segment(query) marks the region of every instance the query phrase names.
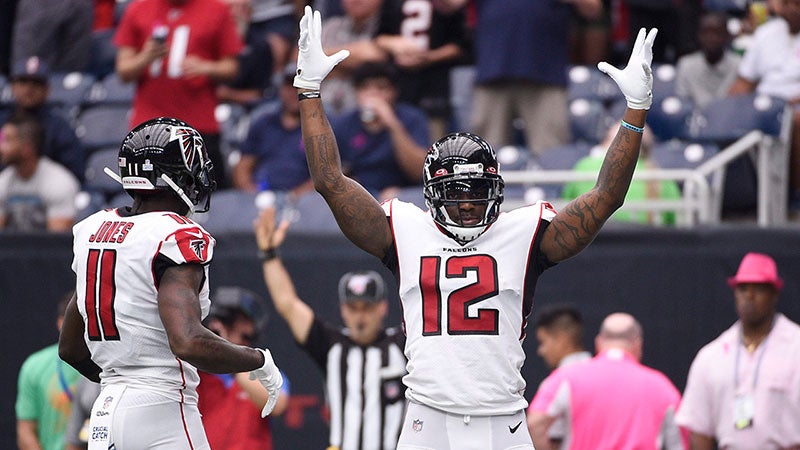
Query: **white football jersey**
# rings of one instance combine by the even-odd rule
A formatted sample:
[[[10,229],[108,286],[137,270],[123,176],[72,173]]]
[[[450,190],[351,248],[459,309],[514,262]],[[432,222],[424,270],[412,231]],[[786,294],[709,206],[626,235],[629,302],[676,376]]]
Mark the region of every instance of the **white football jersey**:
[[[191,263],[203,264],[205,271],[205,278],[200,294],[201,317],[207,316],[210,306],[208,280],[208,264],[212,258],[215,241],[202,227],[184,216],[169,212],[153,212],[125,217],[121,216],[115,208],[95,213],[74,226],[73,259],[72,268],[77,278],[76,291],[79,310],[85,322],[85,338],[93,359],[102,369],[101,377],[104,384],[121,383],[160,393],[176,401],[197,404],[196,386],[199,382],[197,371],[192,365],[179,359],[171,352],[166,332],[160,318],[157,301],[158,289],[156,275],[159,267]]]
[[[532,307],[532,298],[538,273],[533,267],[534,245],[541,218],[550,222],[556,213],[548,203],[541,202],[504,213],[479,237],[463,246],[442,232],[427,211],[396,199],[382,204],[393,229],[398,268],[389,268],[396,271],[407,338],[405,352],[408,362],[408,373],[403,380],[408,387],[406,395],[410,400],[454,414],[477,415],[499,415],[516,413],[527,406],[524,396],[525,382],[520,371],[526,357],[521,344],[527,319]]]

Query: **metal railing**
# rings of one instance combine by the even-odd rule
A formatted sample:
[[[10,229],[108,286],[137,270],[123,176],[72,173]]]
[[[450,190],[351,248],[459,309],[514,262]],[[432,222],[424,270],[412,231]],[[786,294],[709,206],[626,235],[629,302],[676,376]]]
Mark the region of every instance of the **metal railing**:
[[[682,185],[681,199],[651,199],[625,202],[620,210],[633,212],[638,211],[660,212],[676,211],[676,226],[690,227],[702,224],[718,224],[721,220],[725,172],[731,162],[749,152],[755,152],[758,175],[757,221],[759,226],[765,227],[786,224],[787,217],[788,166],[791,123],[791,113],[785,115],[780,137],[769,136],[758,130],[751,131],[693,169],[654,169],[636,170],[633,180],[648,181],[671,180]],[[573,181],[594,181],[597,177],[597,172],[580,172],[569,170],[502,171],[506,186],[521,185],[527,188],[525,199],[506,199],[503,209],[511,209],[535,200],[537,186],[544,184],[560,184]],[[567,204],[569,200],[544,198],[553,204],[557,209]]]

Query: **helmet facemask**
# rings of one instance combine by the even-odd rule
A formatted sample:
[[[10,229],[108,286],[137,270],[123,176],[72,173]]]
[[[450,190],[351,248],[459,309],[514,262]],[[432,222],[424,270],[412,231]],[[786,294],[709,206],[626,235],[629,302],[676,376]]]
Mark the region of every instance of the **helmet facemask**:
[[[428,206],[436,223],[445,229],[459,244],[463,245],[475,239],[483,233],[498,217],[500,204],[502,203],[504,182],[499,175],[485,173],[482,163],[475,164],[455,164],[453,167],[455,174],[436,177],[430,180],[425,184],[424,195]],[[476,217],[476,210],[462,209],[461,205],[467,203],[477,206],[485,206],[483,213]],[[447,211],[449,207],[452,214]]]

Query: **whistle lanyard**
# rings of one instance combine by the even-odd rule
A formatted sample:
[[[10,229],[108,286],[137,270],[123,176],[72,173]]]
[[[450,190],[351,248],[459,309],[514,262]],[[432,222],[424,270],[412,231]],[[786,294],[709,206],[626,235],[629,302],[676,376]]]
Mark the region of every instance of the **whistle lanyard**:
[[[771,326],[770,331],[759,346],[760,348],[754,371],[752,386],[752,391],[754,394],[756,386],[760,368],[766,348],[767,341],[772,330]],[[734,387],[737,391],[739,388],[739,364],[741,349],[743,345],[743,333],[740,327],[739,334],[739,341],[736,346],[734,374]],[[774,327],[774,320],[773,325]]]

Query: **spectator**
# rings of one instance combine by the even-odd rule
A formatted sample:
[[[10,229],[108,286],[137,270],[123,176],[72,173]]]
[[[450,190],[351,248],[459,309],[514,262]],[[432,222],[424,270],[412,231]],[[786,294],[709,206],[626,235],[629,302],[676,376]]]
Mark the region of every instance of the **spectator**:
[[[741,58],[730,49],[731,37],[727,27],[728,17],[724,12],[708,12],[701,17],[697,36],[700,46],[700,50],[682,57],[677,61],[676,78],[676,92],[678,96],[691,100],[696,107],[702,108],[715,98],[724,97],[736,77],[737,69]]]
[[[779,16],[768,21],[757,28],[739,66],[738,76],[729,90],[729,95],[738,95],[754,92],[783,99],[792,104],[800,103],[800,59],[795,48],[794,39],[800,31],[800,0],[783,0],[778,12]],[[796,212],[800,211],[800,109],[794,107],[792,119],[791,152],[789,165],[790,208]]]
[[[370,62],[386,61],[387,57],[381,49],[375,44],[374,39],[378,29],[381,7],[383,0],[342,0],[343,15],[332,17],[326,21],[322,29],[322,41],[325,51],[333,53],[346,48],[351,52],[351,56],[336,68],[324,82],[326,94],[324,101],[327,110],[334,116],[350,111],[358,107],[352,76],[354,70],[363,64]]]
[[[336,133],[336,139],[341,152],[341,160],[346,172],[377,198],[387,198],[393,196],[392,192],[397,188],[420,184],[422,180],[421,168],[425,157],[425,150],[429,139],[427,118],[423,112],[414,106],[398,102],[397,74],[393,67],[386,63],[365,63],[354,71],[353,78],[357,96],[358,108],[332,119],[331,124]]]
[[[298,73],[294,81],[300,100],[301,125],[310,173],[315,187],[327,203],[344,235],[355,245],[380,260],[396,277],[402,303],[409,373],[403,378],[408,404],[397,449],[430,448],[533,449],[527,426],[516,432],[525,420],[525,381],[520,373],[526,355],[521,345],[537,279],[544,270],[579,253],[594,239],[604,223],[623,203],[638,154],[647,110],[652,103],[651,46],[658,30],[641,30],[627,67],[621,70],[602,62],[598,68],[611,76],[624,94],[628,104],[612,150],[608,154],[595,188],[567,205],[559,215],[545,201],[500,214],[505,189],[494,150],[482,137],[469,133],[452,133],[432,143],[423,165],[423,190],[428,211],[396,198],[380,203],[359,183],[342,172],[337,141],[321,103],[320,83],[335,65],[349,55],[346,51],[325,55],[319,38],[322,18],[308,6],[300,23]]]
[[[214,115],[217,104],[216,83],[233,79],[238,73],[237,56],[244,47],[229,7],[219,0],[149,0],[134,2],[127,6],[114,37],[114,42],[118,47],[116,70],[122,81],[137,83],[130,123],[131,127],[152,118],[164,116],[179,118],[189,123],[202,133],[214,167],[215,179],[219,188],[228,188],[227,167],[221,149],[220,127]]]
[[[558,369],[542,385],[531,403],[530,409],[534,446],[539,450],[548,450],[547,429],[556,418],[563,418],[569,421],[570,437],[568,448],[575,450],[594,450],[599,448],[620,450],[657,449],[684,450],[684,443],[680,431],[673,419],[680,401],[680,393],[664,374],[641,364],[643,337],[641,325],[627,313],[615,313],[606,317],[595,340],[596,356],[588,361]]]
[[[200,371],[200,383],[198,387],[198,405],[211,450],[250,450],[255,449],[272,450],[273,442],[270,418],[261,418],[259,413],[267,402],[267,393],[257,380],[250,379],[247,372],[232,374],[216,374]],[[266,314],[263,309],[264,300],[251,291],[239,287],[226,286],[215,289],[211,310],[206,320],[206,326],[216,334],[236,345],[251,346],[256,343],[266,324]],[[286,376],[281,371],[284,381],[277,402],[270,417],[281,416],[289,403],[289,387]]]
[[[473,35],[475,56],[476,76],[472,109],[471,130],[485,139],[495,148],[515,144],[512,125],[516,116],[524,121],[524,139],[527,150],[539,155],[548,149],[567,143],[570,137],[567,103],[567,69],[569,57],[569,33],[572,7],[585,18],[598,18],[602,12],[601,0],[579,0],[575,1],[547,0],[538,1],[522,0],[476,0],[477,18]],[[452,7],[465,5],[468,0],[437,0]]]
[[[537,351],[551,370],[591,359],[592,355],[583,348],[583,317],[577,309],[569,305],[553,305],[542,310],[535,324],[534,328],[539,344]],[[550,448],[557,449],[567,449],[569,441],[569,423],[563,418],[556,418],[549,427],[547,432]],[[535,416],[529,413],[528,418],[529,429],[533,435],[531,419]],[[548,379],[545,379],[542,384],[548,383]]]
[[[769,255],[751,252],[743,257],[735,276],[727,279],[733,291],[734,302],[738,320],[718,337],[700,350],[691,365],[682,403],[677,416],[678,423],[690,430],[691,450],[731,449],[748,449],[771,450],[800,448],[800,369],[800,327],[777,311],[778,298],[783,284],[774,261]]]
[[[681,192],[676,182],[669,180],[652,180],[648,181],[632,181],[626,196],[626,201],[643,201],[649,199],[681,199]],[[650,211],[616,211],[611,219],[620,222],[661,225],[674,225],[676,221],[676,211],[666,211],[661,213]],[[617,125],[612,125],[608,130],[603,142],[591,149],[590,154],[580,159],[575,165],[573,170],[581,172],[600,172],[606,150],[611,144],[615,136]],[[654,143],[654,137],[649,127],[645,126],[639,158],[636,166],[637,170],[656,168],[656,164],[650,157],[651,150]],[[562,191],[562,199],[571,200],[588,191],[594,187],[594,181],[574,181],[565,184]]]
[[[45,129],[44,142],[42,148],[42,154],[66,167],[76,177],[80,180],[84,180],[86,159],[85,150],[69,121],[53,106],[48,104],[49,88],[48,79],[50,72],[46,64],[39,57],[32,57],[22,63],[15,65],[11,79],[11,90],[13,101],[12,108],[6,111],[0,110],[0,125],[6,122],[12,114],[20,112],[36,115]]]
[[[429,134],[437,139],[449,132],[450,106],[450,70],[457,62],[464,61],[467,52],[466,19],[463,9],[447,14],[436,8],[436,0],[384,0],[380,24],[375,42],[378,46],[389,54],[393,62],[399,69],[399,100],[414,105],[424,111],[430,120]]]
[[[101,389],[100,384],[92,381],[84,377],[80,377],[75,386],[74,396],[70,413],[64,436],[65,444],[64,450],[87,450],[88,446],[89,432],[89,421],[92,407]]]
[[[250,0],[252,11],[247,37],[247,42],[264,42],[268,44],[273,64],[273,70],[279,79],[283,67],[290,61],[297,37],[297,19],[299,12],[308,0]]]
[[[249,32],[251,27],[252,6],[250,0],[223,0],[228,4],[237,26],[237,30],[245,43],[245,47],[237,57],[238,69],[237,76],[232,80],[221,83],[215,88],[219,102],[229,102],[242,105],[249,109],[258,104],[272,84],[273,61],[273,55],[268,43],[263,39],[258,39],[254,34]]]
[[[79,373],[58,358],[58,344],[53,344],[30,355],[23,364],[19,372],[17,396],[15,408],[16,416],[17,445],[19,450],[61,450],[64,446],[64,432],[69,416],[70,406],[74,396],[74,385],[80,377]],[[67,304],[74,293],[71,292],[58,302],[56,320],[57,330],[61,329]]]
[[[289,274],[279,258],[278,250],[284,239],[289,222],[276,223],[275,208],[269,207],[262,211],[255,224],[257,244],[262,254],[264,279],[276,309],[287,323],[296,341],[324,372],[330,419],[329,447],[342,450],[392,449],[396,446],[405,407],[404,390],[401,378],[406,372],[403,351],[405,339],[402,331],[396,328],[384,328],[383,322],[388,310],[383,278],[375,271],[360,271],[348,272],[341,278],[338,290],[344,330],[329,323],[316,315],[312,309],[298,297]]]
[[[270,190],[290,192],[298,196],[312,188],[305,157],[300,128],[299,107],[296,91],[291,84],[296,70],[296,64],[289,64],[284,70],[284,77],[279,88],[278,95],[281,104],[276,110],[252,117],[246,138],[241,145],[241,157],[233,169],[234,186],[238,189],[249,192],[255,192],[261,190]]]
[[[79,191],[79,182],[67,169],[45,156],[40,155],[44,139],[44,131],[41,123],[35,116],[23,113],[16,113],[0,129],[0,162],[8,166],[0,172],[0,229],[19,231],[47,230],[53,232],[68,232],[74,223],[77,212],[75,204],[75,197]]]
[[[94,0],[18,0],[12,40],[12,64],[16,65],[27,61],[30,57],[37,56],[55,72],[78,72],[88,70],[92,41],[91,37],[94,15]]]
[[[209,448],[197,403],[198,369],[214,373],[235,373],[247,371],[260,381],[270,395],[261,417],[270,413],[276,402],[283,379],[268,350],[233,344],[204,327],[201,321],[209,312],[209,268],[216,241],[187,216],[208,211],[213,188],[212,168],[200,134],[186,123],[172,118],[155,118],[134,128],[122,142],[118,157],[124,162],[116,177],[133,199],[133,206],[101,210],[75,225],[72,268],[77,278],[76,296],[69,302],[59,342],[59,356],[89,379],[99,383],[102,374],[102,391],[93,407],[90,422],[89,447],[130,449],[163,448],[182,450]]]

